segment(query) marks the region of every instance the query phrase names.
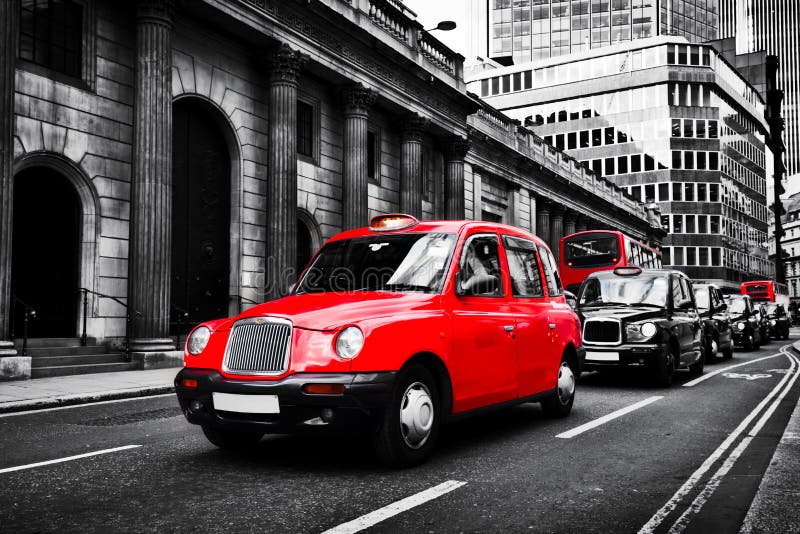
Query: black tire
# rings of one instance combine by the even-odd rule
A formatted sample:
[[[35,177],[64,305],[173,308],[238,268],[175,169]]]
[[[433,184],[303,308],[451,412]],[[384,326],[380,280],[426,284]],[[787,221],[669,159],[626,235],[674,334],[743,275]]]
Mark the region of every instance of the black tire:
[[[253,447],[260,441],[264,434],[263,432],[241,432],[226,430],[222,430],[204,425],[202,428],[203,433],[210,442],[220,448],[227,450],[241,450]]]
[[[732,359],[733,355],[733,344],[731,343],[728,347],[728,348],[723,350],[722,352],[722,356],[724,360],[728,360]]]
[[[689,372],[691,376],[700,376],[703,374],[705,359],[705,355],[702,350],[699,359],[694,363],[689,366]]]
[[[754,336],[750,336],[746,338],[743,338],[742,347],[747,351],[751,351],[754,349],[755,345],[755,341]]]
[[[704,353],[706,362],[713,362],[719,359],[719,346],[717,342],[717,351],[713,351],[713,345],[716,340],[709,340],[705,345]]]
[[[672,384],[675,368],[675,363],[678,359],[673,348],[668,348],[663,355],[660,355],[654,365],[652,371],[653,378],[655,383],[658,387],[670,387]]]
[[[555,391],[549,396],[540,402],[542,408],[546,416],[553,418],[564,418],[570,414],[574,401],[577,378],[575,374],[572,361],[565,356],[560,363]]]
[[[399,468],[419,465],[431,455],[437,439],[442,415],[438,387],[431,372],[423,365],[413,364],[405,368],[398,374],[391,399],[385,410],[374,440],[375,451],[380,462],[390,467]],[[407,424],[415,414],[414,422],[421,424],[411,427]],[[407,421],[403,423],[401,415],[404,411],[408,415]]]
[[[753,338],[752,349],[755,350],[759,350],[761,346],[761,337],[760,332],[755,332]]]

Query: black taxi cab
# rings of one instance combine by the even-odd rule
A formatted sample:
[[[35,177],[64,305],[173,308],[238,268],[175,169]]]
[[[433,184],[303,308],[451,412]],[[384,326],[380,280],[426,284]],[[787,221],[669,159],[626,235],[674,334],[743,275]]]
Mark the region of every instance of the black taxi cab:
[[[704,336],[704,354],[707,361],[712,361],[721,355],[725,359],[730,359],[733,355],[732,327],[727,305],[724,299],[724,295],[719,287],[713,284],[695,282],[693,288],[698,312],[703,322]]]
[[[644,269],[629,266],[593,273],[582,283],[579,294],[577,312],[583,323],[583,341],[586,352],[584,368],[588,371],[641,365],[647,369],[657,384],[665,387],[671,385],[674,371],[687,366],[692,374],[699,375],[703,373],[704,359],[702,347],[702,324],[697,310],[691,280],[681,272],[663,269]]]
[[[759,312],[756,305],[749,296],[745,295],[734,294],[728,296],[728,304],[733,332],[733,340],[736,345],[743,346],[745,350],[755,350],[759,349],[763,339],[766,337],[766,319]]]

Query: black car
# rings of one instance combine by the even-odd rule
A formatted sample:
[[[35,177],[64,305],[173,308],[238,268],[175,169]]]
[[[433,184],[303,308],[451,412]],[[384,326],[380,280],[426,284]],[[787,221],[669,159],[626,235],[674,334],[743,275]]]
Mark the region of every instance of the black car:
[[[675,369],[687,366],[694,375],[702,375],[704,364],[701,321],[696,308],[691,281],[681,272],[662,269],[642,269],[638,267],[619,267],[611,271],[593,272],[582,284],[579,292],[577,312],[583,323],[583,340],[586,351],[585,370],[599,370],[629,366],[644,366],[660,386],[670,386]]]
[[[725,302],[720,288],[712,284],[700,283],[694,283],[693,288],[698,311],[703,322],[704,338],[703,344],[706,361],[713,361],[719,354],[725,359],[732,359],[733,349],[732,328],[727,304]]]
[[[765,311],[767,317],[770,336],[776,339],[786,340],[789,338],[790,320],[789,316],[785,308],[782,304],[772,302],[764,305]]]
[[[766,319],[762,318],[756,306],[748,295],[737,295],[736,294],[728,296],[728,307],[733,333],[733,340],[736,345],[741,345],[747,350],[752,350],[760,348],[761,341],[766,335]]]

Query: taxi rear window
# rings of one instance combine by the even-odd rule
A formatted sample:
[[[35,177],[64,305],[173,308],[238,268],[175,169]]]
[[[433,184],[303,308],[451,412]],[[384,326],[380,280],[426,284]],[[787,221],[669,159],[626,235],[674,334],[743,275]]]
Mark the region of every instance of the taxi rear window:
[[[452,256],[456,238],[456,234],[440,233],[406,233],[394,235],[376,235],[330,242],[323,247],[297,286],[296,293],[364,291],[439,292],[444,282],[444,276]]]

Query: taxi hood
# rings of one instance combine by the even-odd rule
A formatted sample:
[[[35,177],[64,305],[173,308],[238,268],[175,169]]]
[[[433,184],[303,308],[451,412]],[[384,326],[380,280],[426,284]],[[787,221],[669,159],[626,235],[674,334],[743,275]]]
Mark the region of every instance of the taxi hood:
[[[665,315],[665,309],[645,306],[602,306],[600,307],[592,307],[580,308],[579,311],[584,317],[600,317],[619,320],[623,322],[634,322],[661,316]]]
[[[291,320],[294,327],[312,330],[331,330],[347,324],[355,324],[363,320],[394,316],[428,308],[440,298],[440,294],[413,292],[362,291],[356,292],[328,292],[291,295],[255,306],[242,313],[231,321],[250,317],[269,316],[285,318]]]

